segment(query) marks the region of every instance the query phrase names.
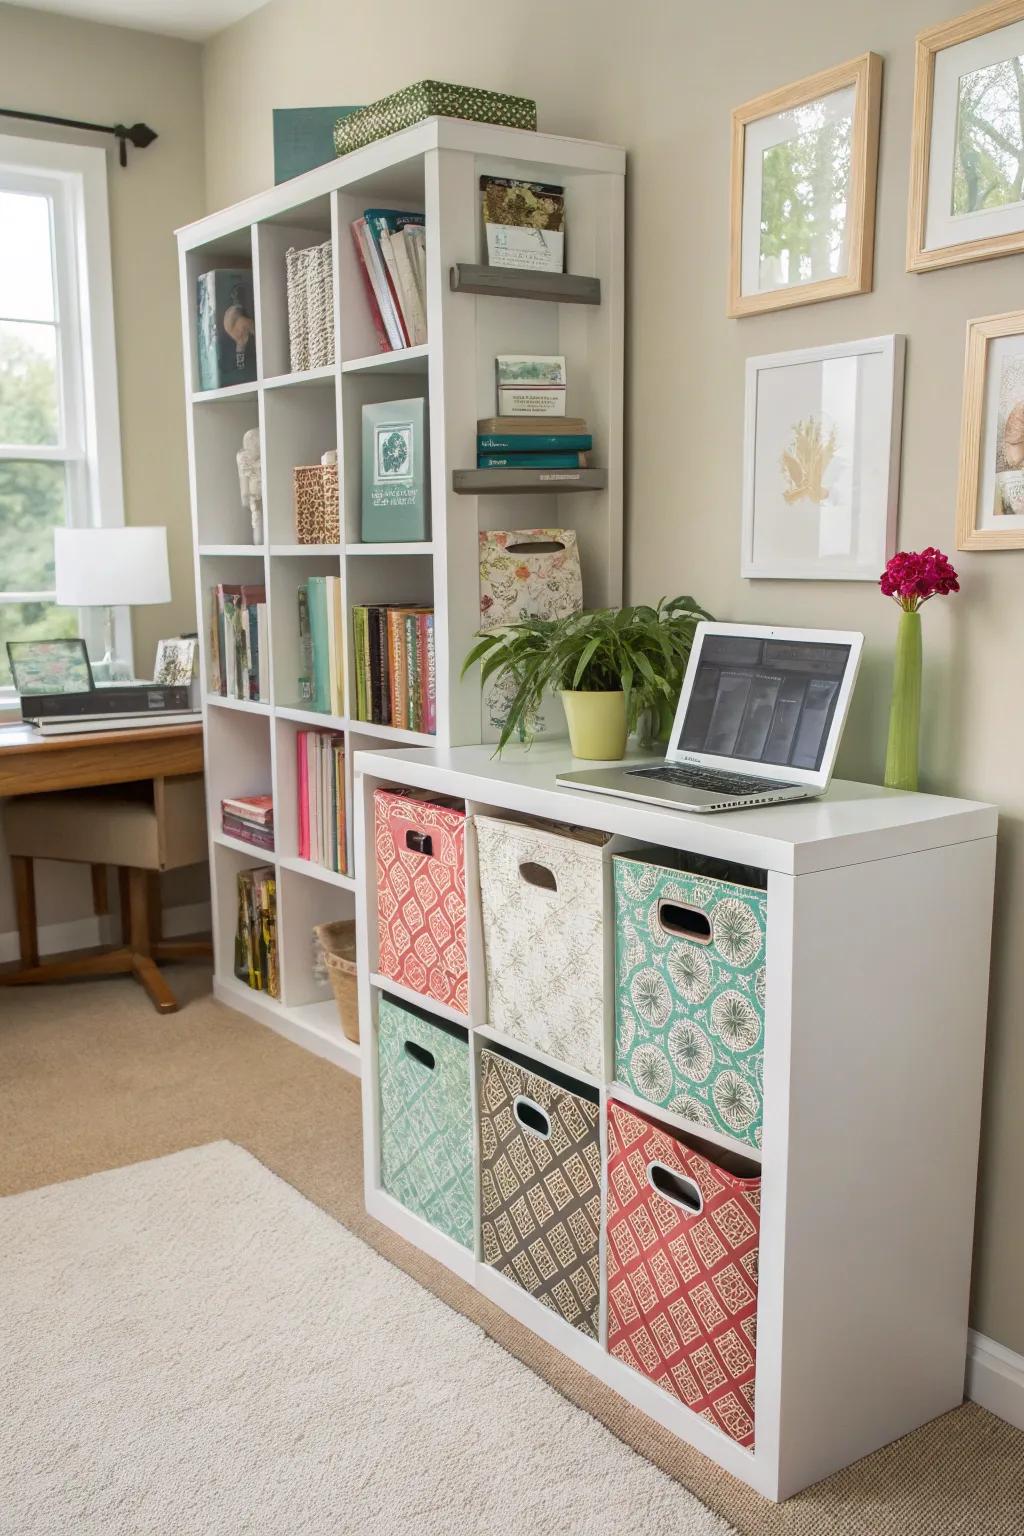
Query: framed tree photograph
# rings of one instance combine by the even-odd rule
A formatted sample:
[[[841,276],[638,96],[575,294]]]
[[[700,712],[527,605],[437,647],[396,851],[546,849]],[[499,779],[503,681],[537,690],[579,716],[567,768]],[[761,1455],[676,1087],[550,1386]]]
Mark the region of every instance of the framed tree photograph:
[[[882,58],[870,53],[748,102],[732,113],[730,315],[736,317],[870,291],[872,285],[875,203],[882,74]]]
[[[905,337],[891,334],[859,341],[751,358],[747,360],[745,426],[741,576],[753,578],[877,581],[895,548],[898,495]]]
[[[1024,310],[972,321],[968,324],[957,502],[957,547],[963,550],[1024,548]]]
[[[920,34],[917,40],[907,252],[907,270],[919,272],[1024,251],[1024,0],[999,0]]]

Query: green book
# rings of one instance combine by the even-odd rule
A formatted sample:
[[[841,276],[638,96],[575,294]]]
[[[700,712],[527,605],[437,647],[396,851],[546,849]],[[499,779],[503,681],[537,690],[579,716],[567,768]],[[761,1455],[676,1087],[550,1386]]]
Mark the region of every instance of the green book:
[[[362,519],[361,536],[363,543],[413,542],[428,539],[428,451],[425,400],[418,398],[372,403],[362,407]]]
[[[330,713],[330,652],[329,648],[327,578],[320,576],[309,577],[307,584],[310,632],[312,643],[312,670],[313,686],[312,705],[315,711]]]
[[[356,697],[356,718],[362,721],[367,720],[365,657],[366,609],[360,606],[353,608],[352,615]]]
[[[313,694],[313,662],[308,600],[308,584],[302,581],[297,590],[300,674],[298,678],[298,697],[300,702],[307,703],[311,701]]]
[[[410,730],[418,730],[420,717],[418,694],[418,682],[419,674],[417,640],[417,620],[415,614],[406,614],[403,621],[407,678],[406,724]]]

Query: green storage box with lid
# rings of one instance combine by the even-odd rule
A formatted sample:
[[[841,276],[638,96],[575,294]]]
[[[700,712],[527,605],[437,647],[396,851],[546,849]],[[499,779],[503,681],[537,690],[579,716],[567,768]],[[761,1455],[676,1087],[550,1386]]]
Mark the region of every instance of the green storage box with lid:
[[[641,1098],[751,1146],[761,1146],[767,916],[765,873],[687,853],[658,850],[642,857],[617,855],[613,859],[615,914],[615,1078]]]
[[[446,116],[535,131],[537,127],[536,102],[530,99],[473,87],[425,79],[410,85],[337,121],[334,131],[335,154],[341,156],[433,116]]]
[[[474,1199],[473,1132],[470,1092],[470,1055],[466,1032],[383,996],[379,1004],[377,1049],[380,1110],[380,1165],[382,1186],[402,1205],[469,1250],[474,1245]]]

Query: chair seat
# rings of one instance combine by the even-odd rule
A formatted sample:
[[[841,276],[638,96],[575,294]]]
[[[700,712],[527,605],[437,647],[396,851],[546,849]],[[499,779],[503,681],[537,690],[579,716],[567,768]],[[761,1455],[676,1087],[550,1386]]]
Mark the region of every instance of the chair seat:
[[[194,780],[166,781],[170,802],[165,809],[165,834],[163,839],[156,807],[148,800],[91,790],[22,796],[2,802],[7,851],[9,855],[153,870],[173,868],[202,861],[206,856],[205,826],[202,811],[202,778],[197,775]]]

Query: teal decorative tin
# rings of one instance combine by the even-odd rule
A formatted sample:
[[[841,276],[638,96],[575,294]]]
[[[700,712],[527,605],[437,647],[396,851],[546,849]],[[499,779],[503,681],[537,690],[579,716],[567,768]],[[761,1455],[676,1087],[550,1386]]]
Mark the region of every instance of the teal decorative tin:
[[[432,116],[448,116],[535,131],[537,126],[536,102],[530,99],[478,88],[431,80],[423,80],[410,85],[337,121],[334,131],[335,153],[340,156]]]
[[[473,1132],[470,1097],[470,1055],[465,1032],[429,1019],[383,996],[379,1003],[378,1052],[382,1186],[404,1206],[465,1247],[473,1248],[474,1234]]]
[[[619,855],[613,858],[616,930],[615,977],[616,984],[615,1079],[643,1099],[749,1145],[761,1146],[767,904],[764,874],[691,855],[660,852],[651,860]]]

